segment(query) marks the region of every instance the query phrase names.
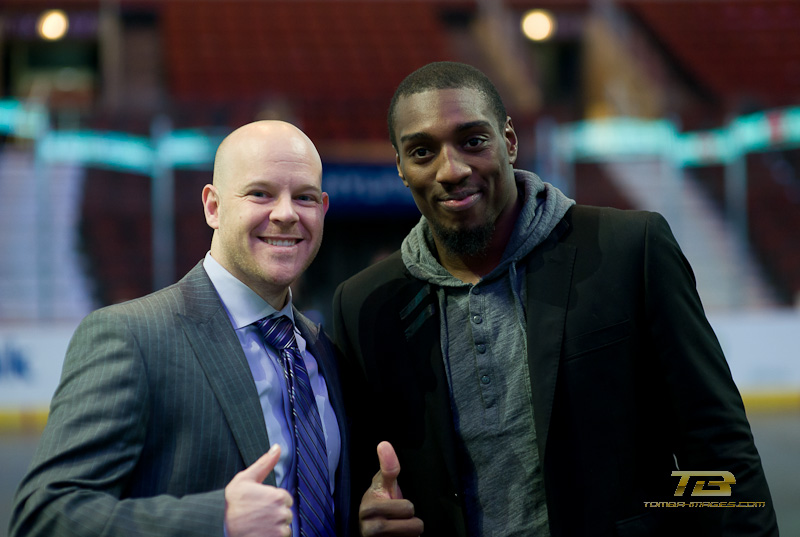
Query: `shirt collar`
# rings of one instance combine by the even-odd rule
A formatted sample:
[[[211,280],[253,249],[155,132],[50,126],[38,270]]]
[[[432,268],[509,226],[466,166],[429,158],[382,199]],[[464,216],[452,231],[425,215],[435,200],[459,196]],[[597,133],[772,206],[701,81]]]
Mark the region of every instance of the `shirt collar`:
[[[291,288],[289,291],[286,305],[279,312],[250,288],[234,276],[207,252],[205,256],[203,266],[220,298],[227,313],[235,329],[243,328],[265,317],[274,317],[285,315],[294,323]]]

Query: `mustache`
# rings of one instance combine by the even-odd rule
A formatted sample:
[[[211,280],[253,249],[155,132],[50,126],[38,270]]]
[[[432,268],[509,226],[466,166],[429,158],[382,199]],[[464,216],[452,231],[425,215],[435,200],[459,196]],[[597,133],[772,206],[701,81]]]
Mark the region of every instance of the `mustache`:
[[[443,187],[445,191],[444,193],[437,196],[440,201],[457,200],[464,199],[482,191],[477,185],[470,185],[465,183],[461,185],[456,185],[449,187]]]

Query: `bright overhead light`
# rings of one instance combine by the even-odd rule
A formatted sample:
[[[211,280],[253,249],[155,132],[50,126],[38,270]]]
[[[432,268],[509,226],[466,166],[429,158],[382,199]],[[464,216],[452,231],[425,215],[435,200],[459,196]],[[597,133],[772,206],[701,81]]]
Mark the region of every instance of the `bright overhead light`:
[[[37,24],[37,31],[41,38],[48,40],[57,40],[62,38],[67,32],[69,25],[68,17],[62,10],[50,10],[43,13],[39,18]]]
[[[549,39],[554,34],[556,27],[555,17],[549,12],[545,10],[530,10],[523,15],[521,22],[522,31],[528,39],[536,41],[543,41]]]

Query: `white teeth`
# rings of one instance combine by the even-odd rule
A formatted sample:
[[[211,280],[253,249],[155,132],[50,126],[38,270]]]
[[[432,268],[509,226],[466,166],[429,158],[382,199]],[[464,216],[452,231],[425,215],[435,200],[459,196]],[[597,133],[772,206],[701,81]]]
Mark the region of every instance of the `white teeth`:
[[[295,240],[284,240],[266,239],[266,242],[271,245],[278,246],[291,246],[295,245],[297,241]]]

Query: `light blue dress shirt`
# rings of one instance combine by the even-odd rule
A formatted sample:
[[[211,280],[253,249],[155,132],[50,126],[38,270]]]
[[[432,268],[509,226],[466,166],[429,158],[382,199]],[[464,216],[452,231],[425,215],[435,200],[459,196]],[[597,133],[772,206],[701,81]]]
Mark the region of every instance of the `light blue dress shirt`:
[[[204,258],[204,267],[221,300],[241,344],[255,382],[265,421],[268,436],[271,444],[279,443],[281,450],[281,456],[274,469],[277,486],[285,489],[294,496],[296,484],[294,435],[291,423],[291,411],[288,392],[282,367],[275,349],[265,343],[260,331],[253,323],[264,317],[288,316],[294,324],[290,289],[286,306],[278,312],[256,293],[230,273],[215,260],[209,252]],[[306,343],[295,326],[295,336],[298,347],[304,359],[321,418],[327,450],[330,489],[332,495],[334,490],[334,479],[340,455],[341,441],[337,419],[331,405],[325,380],[320,373],[316,359],[306,349]],[[298,536],[298,524],[292,524],[293,534]],[[295,522],[298,519],[295,503],[292,508]]]

